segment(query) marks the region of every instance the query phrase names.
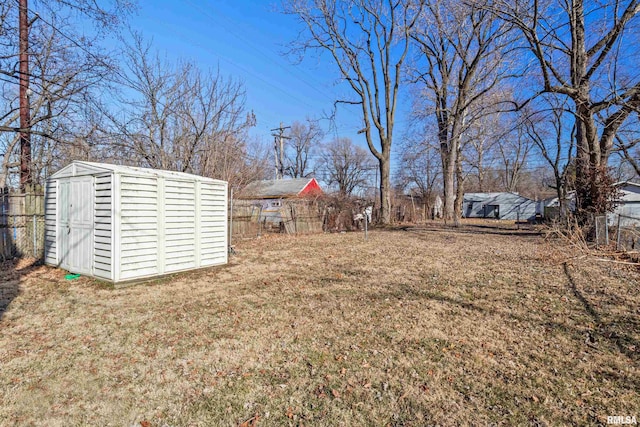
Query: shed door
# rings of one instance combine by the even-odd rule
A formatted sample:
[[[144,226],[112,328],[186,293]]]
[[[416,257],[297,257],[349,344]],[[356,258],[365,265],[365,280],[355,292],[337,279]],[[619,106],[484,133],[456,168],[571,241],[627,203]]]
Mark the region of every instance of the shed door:
[[[93,177],[89,176],[67,178],[60,181],[59,208],[60,219],[58,232],[60,248],[60,266],[71,272],[85,274],[92,274],[93,266],[93,231],[94,225],[93,204],[94,194]]]

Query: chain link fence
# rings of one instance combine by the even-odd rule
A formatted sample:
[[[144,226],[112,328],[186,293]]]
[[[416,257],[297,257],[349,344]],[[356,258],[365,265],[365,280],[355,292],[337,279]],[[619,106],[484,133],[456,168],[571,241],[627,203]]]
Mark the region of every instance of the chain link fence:
[[[595,230],[595,243],[597,247],[601,247],[609,245],[609,229],[608,225],[607,216],[602,215],[600,216],[595,216],[594,220]]]
[[[5,214],[0,216],[0,258],[4,260],[16,257],[27,257],[31,258],[42,259],[44,254],[44,215],[40,214],[24,215],[9,215]]]
[[[633,216],[626,214],[611,214],[607,216],[595,216],[595,242],[598,247],[602,247],[611,245],[615,245],[616,250],[625,252],[636,251],[640,250],[640,217]]]
[[[618,250],[627,252],[632,251],[637,251],[640,247],[640,217],[636,217],[619,213],[615,219],[613,230],[615,234],[616,249]]]
[[[4,260],[19,257],[42,259],[44,252],[44,196],[40,193],[30,193],[24,194],[2,189],[0,193],[0,260]]]

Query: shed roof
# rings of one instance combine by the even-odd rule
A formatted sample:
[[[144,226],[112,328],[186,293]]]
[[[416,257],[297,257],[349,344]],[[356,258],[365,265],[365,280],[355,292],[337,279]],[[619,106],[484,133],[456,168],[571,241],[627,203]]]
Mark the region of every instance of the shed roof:
[[[315,178],[294,178],[292,179],[266,180],[252,182],[245,187],[241,193],[241,197],[246,198],[270,198],[293,197],[300,196],[306,188],[314,185],[320,188]]]
[[[464,201],[467,202],[475,201],[479,202],[491,200],[499,200],[503,202],[518,200],[521,201],[527,201],[531,199],[513,192],[491,192],[487,193],[464,193]]]
[[[112,172],[138,176],[144,176],[163,177],[167,178],[213,182],[221,182],[219,180],[186,173],[156,169],[101,163],[74,160],[74,161],[52,175],[51,178],[58,178],[73,175],[86,175],[94,173],[108,172]]]
[[[635,203],[640,202],[640,184],[638,183],[627,181],[623,181],[614,184],[614,186],[618,187],[621,192],[620,199],[617,203]]]

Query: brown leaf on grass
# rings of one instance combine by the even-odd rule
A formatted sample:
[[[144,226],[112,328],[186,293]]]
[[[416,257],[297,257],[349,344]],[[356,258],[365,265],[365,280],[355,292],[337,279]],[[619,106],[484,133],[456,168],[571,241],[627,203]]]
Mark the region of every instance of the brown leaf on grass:
[[[239,427],[255,427],[258,425],[258,421],[259,421],[261,417],[257,414],[240,424]]]
[[[340,396],[340,394],[338,390],[334,389],[332,389],[331,392],[334,398],[339,398]]]
[[[140,422],[141,427],[151,427],[151,422],[147,420],[144,420]]]
[[[294,414],[293,412],[293,408],[289,407],[288,407],[286,412],[286,416],[291,419],[293,419]]]

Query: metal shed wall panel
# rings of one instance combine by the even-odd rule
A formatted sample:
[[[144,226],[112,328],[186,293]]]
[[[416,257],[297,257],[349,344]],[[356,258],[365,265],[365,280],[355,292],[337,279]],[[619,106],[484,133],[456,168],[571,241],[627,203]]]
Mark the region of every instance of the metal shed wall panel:
[[[44,239],[44,260],[46,264],[57,265],[57,242],[56,235],[57,213],[57,181],[47,181],[45,187],[45,221],[44,230],[45,234]]]
[[[228,254],[227,247],[227,187],[226,183],[205,183],[201,183],[200,196],[201,205],[200,234],[201,238],[200,245],[201,266],[208,266],[226,263]]]
[[[157,254],[158,250],[158,180],[154,177],[140,177],[125,175],[115,175],[119,181],[120,198],[119,225],[120,244],[119,251],[119,276],[115,279],[124,280],[159,274]]]
[[[96,177],[95,186],[95,202],[94,206],[95,212],[94,235],[95,248],[94,253],[94,274],[98,277],[109,280],[113,279],[112,266],[112,235],[113,231],[112,226],[112,174],[105,174]]]
[[[165,179],[164,184],[164,232],[165,238],[164,245],[164,271],[168,273],[197,267],[196,260],[196,238],[197,234],[196,213],[196,206],[198,202],[196,198],[196,183],[184,181]]]

